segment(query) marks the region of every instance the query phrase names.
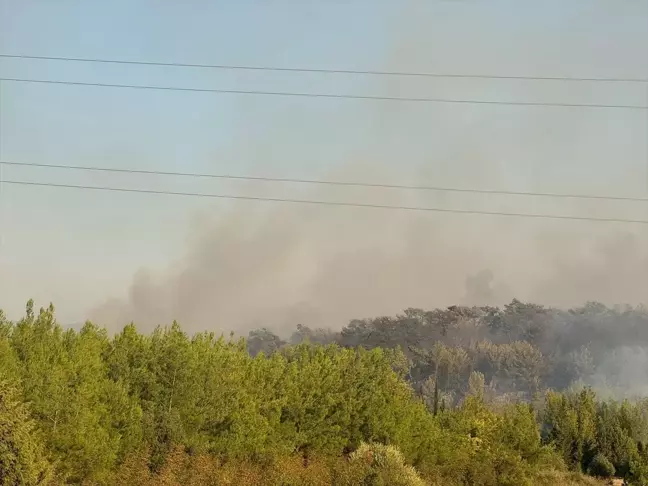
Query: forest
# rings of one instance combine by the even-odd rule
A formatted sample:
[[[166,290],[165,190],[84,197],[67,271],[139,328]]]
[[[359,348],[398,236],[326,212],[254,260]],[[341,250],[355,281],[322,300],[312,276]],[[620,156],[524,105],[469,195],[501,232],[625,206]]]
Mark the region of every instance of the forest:
[[[114,335],[90,321],[77,330],[57,323],[53,305],[36,311],[31,300],[21,320],[11,321],[0,312],[0,485],[9,485],[313,485],[476,486],[595,485],[615,476],[632,485],[648,485],[648,400],[642,390],[648,380],[648,310],[641,307],[609,307],[596,303],[565,311],[514,300],[503,307],[453,307],[431,310],[409,309],[396,316],[354,320],[338,331],[299,326],[285,337],[266,328],[254,330],[245,338],[204,332],[188,335],[177,321],[144,334],[132,322]]]

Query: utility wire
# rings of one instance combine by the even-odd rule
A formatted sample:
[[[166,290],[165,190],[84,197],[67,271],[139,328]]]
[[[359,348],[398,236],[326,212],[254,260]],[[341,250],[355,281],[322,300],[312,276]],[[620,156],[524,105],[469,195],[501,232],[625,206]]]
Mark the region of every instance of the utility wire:
[[[516,213],[493,211],[467,210],[433,207],[399,206],[377,204],[314,200],[275,198],[256,196],[243,196],[216,194],[137,189],[102,186],[94,186],[25,181],[5,180],[4,184],[72,189],[150,194],[210,198],[275,202],[301,204],[366,208],[409,211],[430,212],[500,216],[565,220],[572,220],[634,224],[648,224],[648,220],[640,220],[616,218],[602,218],[531,213]]]
[[[160,86],[83,82],[43,79],[19,78],[3,78],[0,81],[26,83],[95,87],[169,91],[246,95],[315,98],[342,99],[373,100],[425,103],[473,104],[480,105],[502,105],[525,106],[552,107],[610,109],[648,110],[648,106],[640,105],[594,104],[535,102],[489,100],[453,99],[445,98],[407,97],[380,96],[376,95],[356,95],[325,93],[291,92],[248,90],[237,90],[202,88]]]
[[[0,164],[13,166],[87,171],[170,176],[182,177],[271,182],[359,187],[425,191],[504,195],[578,199],[642,202],[648,202],[648,197],[613,196],[538,192],[511,191],[501,190],[459,188],[452,187],[374,183],[350,181],[339,181],[312,179],[282,178],[254,176],[244,176],[224,174],[180,172],[136,169],[99,167],[21,162],[16,162],[0,160]]]
[[[511,75],[468,74],[452,73],[418,72],[367,70],[335,69],[327,69],[292,67],[261,66],[222,64],[201,64],[168,62],[140,61],[109,59],[47,56],[8,54],[0,54],[0,58],[15,59],[76,62],[131,65],[209,69],[284,72],[335,74],[412,77],[443,78],[492,79],[507,80],[569,81],[580,82],[611,82],[634,83],[648,83],[648,78],[598,77],[537,76]]]

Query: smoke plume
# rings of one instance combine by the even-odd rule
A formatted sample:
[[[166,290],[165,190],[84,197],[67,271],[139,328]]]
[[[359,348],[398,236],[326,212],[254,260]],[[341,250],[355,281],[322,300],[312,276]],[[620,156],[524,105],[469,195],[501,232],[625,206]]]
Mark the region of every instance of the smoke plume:
[[[135,275],[127,297],[101,304],[92,314],[98,322],[116,328],[133,319],[144,328],[178,319],[189,330],[246,331],[260,325],[284,330],[299,324],[339,328],[353,318],[392,314],[408,307],[430,308],[455,304],[502,304],[513,298],[556,306],[570,306],[596,300],[608,304],[645,302],[648,295],[648,231],[646,225],[476,215],[240,201],[208,215],[190,238],[185,253],[166,269],[140,270]],[[241,138],[214,166],[227,159],[249,175],[291,176],[288,166],[312,178],[488,189],[642,196],[645,191],[645,114],[589,109],[345,101],[283,101],[272,104],[262,132],[240,123]],[[436,66],[448,66],[450,71],[508,73],[525,69],[509,43],[515,33],[538,70],[572,73],[578,50],[566,49],[573,26],[566,24],[548,41],[545,32],[499,32],[494,24],[469,25],[459,33],[450,33],[438,16],[449,19],[464,7],[443,4],[433,8],[409,2],[407,11],[385,22],[383,70],[431,71]],[[230,188],[236,194],[499,212],[543,213],[580,216],[646,219],[646,203],[322,186],[298,186],[289,184],[233,183]],[[409,96],[514,100],[594,102],[629,95],[607,86],[532,81],[419,79],[398,77],[366,78],[359,81],[326,81],[311,90]]]

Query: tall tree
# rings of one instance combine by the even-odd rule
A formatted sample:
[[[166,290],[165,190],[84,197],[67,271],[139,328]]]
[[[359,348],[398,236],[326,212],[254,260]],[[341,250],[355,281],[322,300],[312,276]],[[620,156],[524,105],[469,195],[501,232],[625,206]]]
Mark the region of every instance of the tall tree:
[[[52,468],[45,459],[45,452],[42,446],[42,439],[35,429],[35,424],[29,414],[27,407],[20,400],[19,393],[5,381],[0,380],[0,486],[14,486],[21,485],[28,486],[46,484],[52,475]]]

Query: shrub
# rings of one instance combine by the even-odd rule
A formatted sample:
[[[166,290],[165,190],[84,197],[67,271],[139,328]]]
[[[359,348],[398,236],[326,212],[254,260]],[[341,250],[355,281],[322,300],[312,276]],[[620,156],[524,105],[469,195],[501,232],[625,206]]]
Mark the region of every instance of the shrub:
[[[399,450],[392,446],[380,444],[372,444],[362,443],[356,451],[352,454],[350,459],[351,463],[367,467],[367,473],[363,483],[369,486],[425,486],[424,482],[413,467],[406,464],[403,456]]]
[[[546,471],[541,471],[536,474],[533,481],[534,486],[602,486],[601,482],[590,477],[574,472]]]
[[[591,475],[604,478],[608,478],[613,476],[616,471],[614,466],[609,459],[600,453],[594,456],[588,467],[588,473]]]

